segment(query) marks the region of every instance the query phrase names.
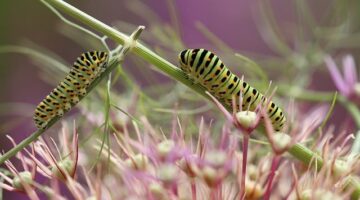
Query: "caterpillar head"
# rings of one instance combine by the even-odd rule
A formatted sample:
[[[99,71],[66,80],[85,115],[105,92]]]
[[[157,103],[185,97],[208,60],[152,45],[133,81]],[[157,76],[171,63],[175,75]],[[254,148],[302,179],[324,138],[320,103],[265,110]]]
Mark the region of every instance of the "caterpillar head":
[[[103,68],[106,68],[107,66],[108,54],[105,52],[98,52],[98,56],[99,62],[99,64],[100,62],[99,67]]]
[[[190,72],[189,59],[188,60],[189,56],[188,56],[190,52],[190,50],[188,49],[181,51],[179,55],[178,56],[178,57],[180,64],[181,69],[186,73],[189,73]]]

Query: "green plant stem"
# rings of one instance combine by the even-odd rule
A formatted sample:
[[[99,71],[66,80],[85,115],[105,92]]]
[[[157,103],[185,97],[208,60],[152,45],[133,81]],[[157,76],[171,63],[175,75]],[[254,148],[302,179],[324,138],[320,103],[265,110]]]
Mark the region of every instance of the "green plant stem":
[[[301,161],[307,165],[313,164],[312,165],[318,170],[320,170],[323,164],[323,160],[321,156],[307,148],[307,147],[300,143],[296,143],[298,144],[294,144],[288,151],[291,155]]]

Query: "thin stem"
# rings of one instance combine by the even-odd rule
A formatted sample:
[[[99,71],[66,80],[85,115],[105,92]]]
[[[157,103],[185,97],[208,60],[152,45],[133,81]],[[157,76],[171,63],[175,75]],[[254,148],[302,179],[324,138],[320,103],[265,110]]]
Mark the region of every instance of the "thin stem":
[[[264,196],[264,200],[269,200],[270,198],[272,188],[272,184],[275,176],[275,173],[277,169],[280,159],[281,158],[280,155],[275,155],[275,156],[272,161],[271,170],[269,175],[268,180],[266,191]]]
[[[70,26],[71,26],[77,29],[82,31],[87,34],[92,36],[93,37],[99,40],[100,42],[104,43],[104,46],[107,47],[107,46],[104,42],[103,38],[90,31],[85,28],[78,25],[79,24],[74,23],[67,19],[58,12],[58,11],[43,0],[40,1],[46,6],[56,15],[63,21]]]
[[[191,186],[192,200],[196,200],[197,198],[197,193],[196,195],[197,192],[196,187],[196,183],[194,179],[192,179],[191,182]]]
[[[334,110],[337,99],[338,94],[339,93],[335,92],[333,98],[333,99],[330,106],[329,110],[326,115],[324,119],[319,128],[319,130],[322,130],[328,121],[333,112],[333,110]]]
[[[248,150],[249,136],[246,132],[244,135],[243,133],[243,143],[242,147],[243,153],[242,167],[241,178],[240,199],[244,199],[245,193],[246,176],[247,158]]]

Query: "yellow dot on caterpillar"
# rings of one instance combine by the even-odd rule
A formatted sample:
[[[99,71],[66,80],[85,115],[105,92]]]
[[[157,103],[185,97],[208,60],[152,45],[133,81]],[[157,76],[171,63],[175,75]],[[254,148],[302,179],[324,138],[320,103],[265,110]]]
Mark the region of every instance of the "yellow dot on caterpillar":
[[[251,111],[242,111],[237,113],[236,114],[236,118],[240,125],[241,124],[244,128],[248,128],[255,123],[256,119],[256,113]]]

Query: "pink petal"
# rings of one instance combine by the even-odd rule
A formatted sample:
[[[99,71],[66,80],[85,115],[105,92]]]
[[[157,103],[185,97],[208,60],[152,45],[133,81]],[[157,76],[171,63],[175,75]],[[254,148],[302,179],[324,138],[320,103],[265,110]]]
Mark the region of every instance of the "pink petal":
[[[356,84],[357,80],[357,73],[354,60],[352,56],[350,55],[346,55],[346,56],[343,60],[343,68],[345,81],[347,82],[349,87],[352,88]]]
[[[349,93],[349,89],[346,83],[342,77],[334,61],[331,57],[327,56],[326,56],[324,60],[329,71],[334,82],[334,83],[340,92],[344,94],[344,95],[348,95]]]
[[[211,98],[215,103],[218,107],[223,113],[228,120],[228,121],[233,122],[233,117],[221,103],[214,97],[208,92],[205,93],[211,97]]]

